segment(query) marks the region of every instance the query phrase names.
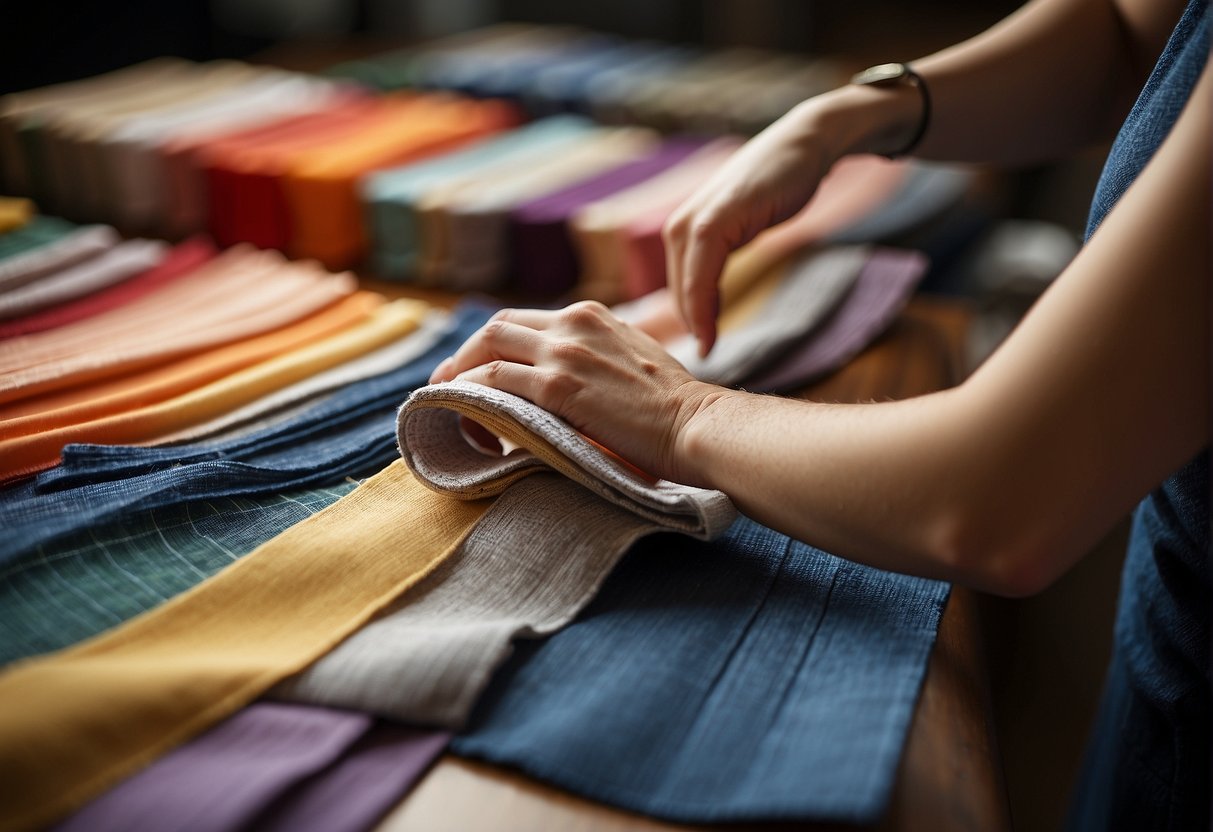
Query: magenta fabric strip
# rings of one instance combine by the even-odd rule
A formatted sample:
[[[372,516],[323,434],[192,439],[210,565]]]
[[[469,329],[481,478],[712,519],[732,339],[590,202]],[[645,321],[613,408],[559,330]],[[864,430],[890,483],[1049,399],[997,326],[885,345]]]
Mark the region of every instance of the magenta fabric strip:
[[[575,285],[580,271],[577,256],[568,223],[574,213],[585,206],[640,183],[681,162],[706,144],[706,139],[687,137],[666,141],[655,153],[514,208],[510,217],[511,271],[515,286],[529,294],[550,295],[569,290]]]
[[[252,705],[186,745],[180,747],[94,801],[56,827],[59,832],[100,832],[141,829],[223,832],[247,828],[350,830],[367,828],[401,796],[444,747],[448,736],[383,725],[365,713],[283,703],[260,702]],[[316,806],[325,802],[332,803],[321,812]]]
[[[889,326],[905,305],[927,268],[927,258],[919,252],[900,249],[884,248],[875,250],[862,271],[846,300],[801,348],[791,353],[767,370],[745,381],[743,387],[754,392],[783,392],[796,389],[840,368],[865,348]]]

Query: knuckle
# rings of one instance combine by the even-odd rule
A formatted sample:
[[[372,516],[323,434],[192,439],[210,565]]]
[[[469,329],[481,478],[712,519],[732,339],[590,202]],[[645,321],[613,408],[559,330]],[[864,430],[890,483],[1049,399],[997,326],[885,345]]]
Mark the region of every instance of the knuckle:
[[[557,410],[563,410],[569,401],[581,388],[581,383],[576,375],[562,370],[554,370],[546,375],[540,383],[540,395],[547,401],[555,404]]]
[[[595,355],[586,345],[574,340],[561,339],[554,342],[549,347],[551,356],[556,363],[563,366],[583,364]]]
[[[492,382],[500,381],[506,373],[506,362],[501,360],[495,360],[483,365],[483,371],[484,377],[492,386]]]
[[[602,322],[607,311],[606,307],[597,301],[580,301],[567,307],[563,314],[565,321],[576,327],[592,326]]]
[[[490,341],[499,340],[505,333],[508,327],[508,323],[502,319],[492,319],[485,324],[482,330],[482,336],[485,340]]]

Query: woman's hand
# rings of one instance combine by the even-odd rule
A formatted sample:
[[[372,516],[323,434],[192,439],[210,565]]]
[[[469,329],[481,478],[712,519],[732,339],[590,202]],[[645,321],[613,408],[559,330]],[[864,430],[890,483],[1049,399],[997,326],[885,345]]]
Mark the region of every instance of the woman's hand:
[[[719,301],[718,282],[728,254],[751,240],[765,229],[792,217],[807,203],[837,156],[827,148],[816,126],[813,107],[800,105],[744,146],[670,217],[663,231],[667,262],[668,285],[686,325],[699,342],[701,355],[706,356],[715,341]]]
[[[431,376],[431,383],[459,378],[517,394],[564,418],[577,429],[651,475],[689,484],[702,485],[679,446],[688,421],[708,402],[727,391],[696,380],[653,339],[615,318],[602,304],[583,301],[558,311],[510,309],[500,311],[452,356],[441,363]]]

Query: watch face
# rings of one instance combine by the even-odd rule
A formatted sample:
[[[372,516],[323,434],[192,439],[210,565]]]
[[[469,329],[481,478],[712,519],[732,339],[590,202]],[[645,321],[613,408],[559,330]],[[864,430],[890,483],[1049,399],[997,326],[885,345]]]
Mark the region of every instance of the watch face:
[[[887,63],[868,68],[852,78],[852,83],[859,84],[877,84],[900,79],[907,76],[907,66],[902,63]]]

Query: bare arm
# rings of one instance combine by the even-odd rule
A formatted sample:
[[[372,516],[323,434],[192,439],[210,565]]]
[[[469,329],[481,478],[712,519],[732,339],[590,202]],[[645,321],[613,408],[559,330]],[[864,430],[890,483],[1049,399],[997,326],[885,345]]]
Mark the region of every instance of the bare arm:
[[[997,353],[962,387],[903,402],[857,405],[824,405],[728,391],[694,381],[650,339],[614,319],[601,305],[581,304],[560,312],[510,310],[499,316],[435,371],[435,380],[459,376],[518,393],[546,407],[648,471],[667,477],[722,489],[749,515],[788,534],[875,566],[948,579],[1004,594],[1026,594],[1045,586],[1069,567],[1140,497],[1209,442],[1210,183],[1213,179],[1213,71],[1207,68],[1171,135],[1082,252]]]
[[[1126,114],[1183,8],[1182,0],[1035,0],[982,35],[914,63],[930,87],[934,116],[915,155],[936,159],[1020,164],[1058,156],[1110,135]],[[861,87],[851,85],[807,100],[746,146],[672,216],[665,233],[669,281],[685,321],[706,352],[714,342],[718,278],[727,254],[765,229],[792,216],[810,199],[823,175],[843,155],[861,152],[891,153],[903,148],[917,129],[922,107],[918,92],[905,86]]]

